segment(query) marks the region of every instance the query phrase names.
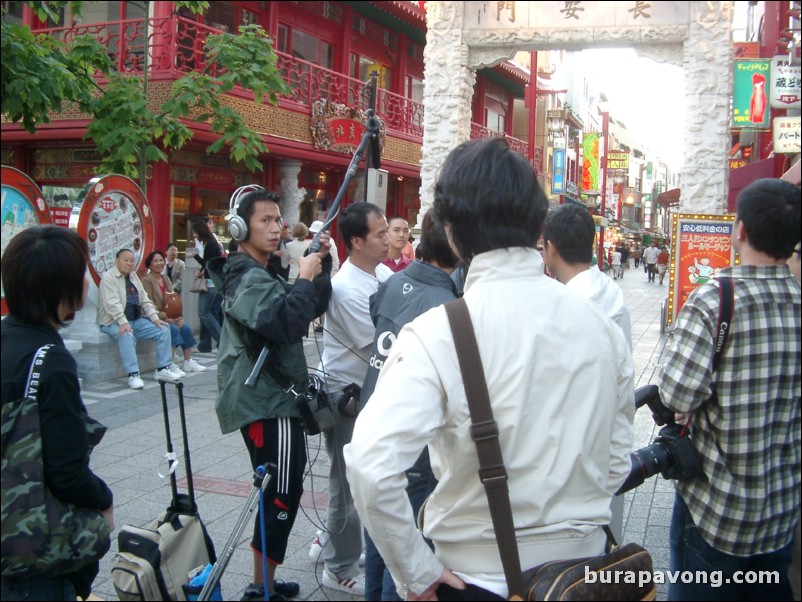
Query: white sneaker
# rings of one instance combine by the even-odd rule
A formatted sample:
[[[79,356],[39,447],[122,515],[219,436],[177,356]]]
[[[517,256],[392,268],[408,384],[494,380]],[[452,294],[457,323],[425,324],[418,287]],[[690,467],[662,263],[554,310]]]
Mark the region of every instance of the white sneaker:
[[[176,372],[171,371],[169,367],[165,367],[156,371],[154,375],[155,380],[160,381],[173,382],[177,382],[182,378],[175,373]]]
[[[144,388],[144,383],[140,376],[137,374],[135,375],[129,376],[128,380],[128,384],[129,388],[136,390]]]
[[[203,366],[193,359],[187,359],[183,361],[182,368],[185,372],[204,372],[207,368]]]
[[[166,367],[179,378],[182,378],[186,376],[186,372],[185,372],[179,368],[176,364],[172,363]]]
[[[319,536],[321,531],[318,531],[310,547],[309,554],[309,558],[314,562],[323,562],[322,556],[323,548]]]
[[[309,554],[309,558],[314,562],[319,563],[323,563],[322,551],[323,553],[323,546],[320,540],[320,531],[318,531],[310,547]],[[363,553],[359,556],[358,565],[360,567],[365,567],[365,554]]]
[[[364,596],[365,590],[365,578],[364,573],[359,573],[353,578],[338,579],[331,573],[325,569],[323,571],[322,585],[331,589],[353,595],[360,595]]]

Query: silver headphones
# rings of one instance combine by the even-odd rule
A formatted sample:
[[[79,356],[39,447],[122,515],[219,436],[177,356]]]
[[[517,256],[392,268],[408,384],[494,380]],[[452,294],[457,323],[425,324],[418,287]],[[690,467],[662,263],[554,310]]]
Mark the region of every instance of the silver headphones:
[[[256,191],[265,191],[264,187],[258,185],[251,184],[242,186],[235,190],[230,199],[228,229],[230,234],[233,239],[239,242],[245,241],[249,236],[248,225],[245,219],[238,215],[238,210],[240,199],[245,194]]]

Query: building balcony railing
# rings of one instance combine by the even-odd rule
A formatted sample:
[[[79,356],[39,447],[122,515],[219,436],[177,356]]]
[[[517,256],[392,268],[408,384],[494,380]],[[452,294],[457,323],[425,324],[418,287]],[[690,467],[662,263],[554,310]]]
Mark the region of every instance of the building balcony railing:
[[[94,35],[106,48],[118,70],[123,73],[144,75],[146,71],[149,81],[172,81],[189,72],[206,70],[214,76],[216,66],[209,66],[204,50],[205,38],[221,31],[190,19],[174,15],[165,18],[132,19],[37,30],[68,42],[81,34]],[[292,90],[291,94],[279,98],[283,107],[305,113],[311,113],[312,102],[321,99],[363,110],[368,108],[365,82],[277,51],[279,69]],[[392,136],[407,138],[418,143],[422,143],[424,112],[423,104],[395,93],[380,89],[377,95],[377,113]],[[482,138],[490,136],[503,136],[513,150],[528,157],[528,146],[526,142],[502,133],[494,132],[476,123],[471,123],[471,138]],[[233,94],[249,96],[243,89],[234,89]],[[540,159],[538,173],[542,173],[542,150],[538,147]]]

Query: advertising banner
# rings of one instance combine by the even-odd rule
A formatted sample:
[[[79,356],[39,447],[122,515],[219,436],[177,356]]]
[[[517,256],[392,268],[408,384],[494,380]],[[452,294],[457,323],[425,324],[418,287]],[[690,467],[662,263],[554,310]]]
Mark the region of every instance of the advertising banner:
[[[776,153],[794,154],[802,152],[802,118],[798,116],[790,117],[776,117],[773,121],[773,146]]]
[[[769,120],[770,114],[768,96],[768,89],[771,66],[771,59],[763,60],[735,60],[734,67],[732,113],[731,129],[744,129],[748,128],[764,130],[769,129]]]
[[[563,194],[565,191],[565,150],[561,149],[555,149],[553,152],[552,187],[552,193],[557,194]]]
[[[696,287],[716,278],[721,269],[735,265],[738,261],[731,242],[734,220],[734,215],[675,214],[673,220],[673,245],[669,265],[669,293],[667,319],[668,323],[672,324],[687,299]]]
[[[600,155],[599,150],[600,138],[600,134],[596,132],[584,133],[583,144],[582,190],[586,193],[590,191],[599,191],[599,159]]]
[[[771,92],[770,97],[771,107],[783,109],[792,108],[798,109],[802,104],[802,65],[794,65],[788,64],[787,57],[776,56],[772,59],[771,68]]]

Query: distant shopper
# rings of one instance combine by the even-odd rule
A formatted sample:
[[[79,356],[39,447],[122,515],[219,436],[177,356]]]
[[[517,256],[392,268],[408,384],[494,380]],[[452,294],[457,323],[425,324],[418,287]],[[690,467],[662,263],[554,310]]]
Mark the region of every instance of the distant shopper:
[[[222,301],[222,297],[214,285],[209,275],[206,264],[213,259],[225,255],[222,246],[212,232],[208,220],[195,221],[192,226],[194,235],[202,245],[202,251],[195,255],[195,260],[201,265],[200,269],[207,284],[207,291],[199,293],[198,315],[201,322],[212,339],[219,345],[221,330],[221,324],[218,316],[218,312]],[[201,341],[201,348],[206,350],[202,336]],[[210,340],[208,352],[212,350]]]
[[[667,247],[664,245],[660,247],[660,251],[657,258],[657,269],[659,277],[659,284],[662,285],[664,280],[665,275],[668,269],[668,265],[670,257]]]
[[[166,251],[166,261],[164,273],[170,280],[174,291],[181,292],[183,284],[182,278],[186,263],[178,258],[178,250],[177,245],[173,242],[169,242]]]
[[[99,570],[99,557],[88,556],[80,539],[96,541],[107,550],[110,545],[109,535],[114,528],[112,491],[90,468],[91,447],[99,442],[100,433],[90,439],[87,410],[82,400],[76,362],[58,332],[84,305],[89,285],[86,273],[89,256],[87,243],[73,231],[60,226],[32,226],[12,238],[2,255],[2,282],[9,314],[1,323],[2,406],[24,397],[35,354],[42,346],[51,345],[40,368],[36,400],[38,408],[38,437],[41,444],[44,483],[31,481],[31,471],[27,470],[14,483],[7,481],[8,451],[18,449],[16,435],[9,436],[3,422],[3,560],[16,558],[15,552],[41,549],[38,544],[55,533],[50,530],[31,529],[31,525],[53,525],[51,520],[31,511],[34,486],[41,493],[45,483],[56,500],[99,512],[105,520],[96,525],[86,522],[86,532],[74,534],[74,548],[65,551],[65,559],[74,559],[74,569],[61,572],[53,570],[22,577],[2,574],[2,600],[76,600],[76,596],[87,599]],[[21,531],[24,550],[12,545]],[[29,439],[22,447],[30,447],[33,439]]]
[[[659,254],[659,250],[657,246],[657,242],[653,241],[651,245],[643,251],[643,257],[648,277],[648,282],[654,282],[657,271],[657,261]]]
[[[158,313],[134,270],[135,261],[133,252],[127,248],[117,252],[115,266],[104,272],[99,289],[98,321],[101,331],[111,337],[117,343],[123,365],[128,374],[128,386],[133,389],[144,389],[144,384],[141,378],[136,351],[136,343],[138,339],[155,340],[157,367],[155,379],[174,382],[187,375],[172,362],[172,349],[169,324],[159,318]]]
[[[390,248],[387,259],[383,263],[394,272],[398,272],[404,270],[412,261],[404,255],[403,251],[408,243],[410,231],[407,221],[402,216],[392,216],[387,220],[390,239]]]
[[[285,245],[285,252],[287,260],[289,264],[289,276],[288,281],[293,284],[298,277],[300,272],[299,260],[304,257],[307,250],[311,242],[307,237],[309,233],[307,226],[303,222],[298,222],[292,228],[292,240]]]

